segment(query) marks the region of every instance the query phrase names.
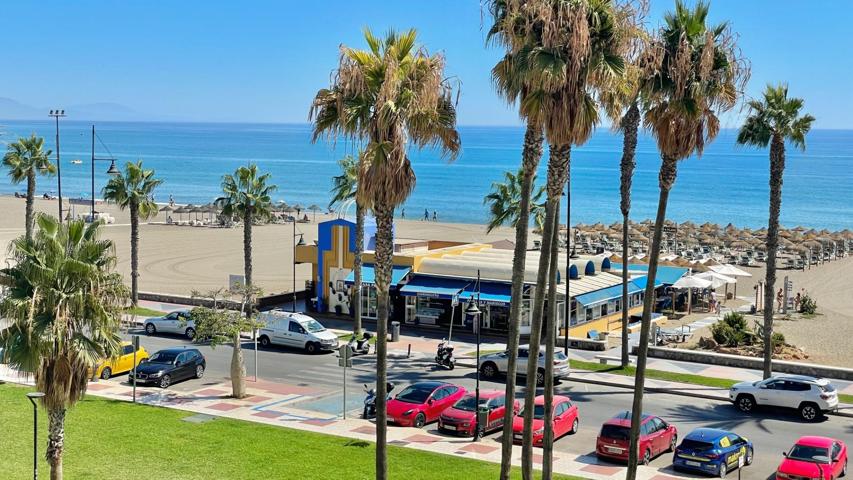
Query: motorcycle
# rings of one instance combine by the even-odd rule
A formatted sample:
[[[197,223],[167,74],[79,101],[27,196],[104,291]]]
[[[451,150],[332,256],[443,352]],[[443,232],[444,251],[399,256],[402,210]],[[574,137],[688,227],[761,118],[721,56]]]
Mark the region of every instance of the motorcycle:
[[[367,396],[364,400],[364,406],[362,418],[367,419],[373,419],[376,415],[376,409],[375,402],[377,394],[376,387],[372,388],[365,384],[364,385],[364,390]],[[387,400],[391,400],[391,392],[395,387],[394,383],[386,383]]]
[[[349,350],[352,356],[359,355],[365,355],[370,353],[370,340],[372,336],[369,332],[365,332],[360,340],[355,333],[353,334],[348,343]]]
[[[435,359],[435,363],[440,366],[453,370],[455,366],[455,360],[453,356],[454,346],[444,338],[438,345]]]

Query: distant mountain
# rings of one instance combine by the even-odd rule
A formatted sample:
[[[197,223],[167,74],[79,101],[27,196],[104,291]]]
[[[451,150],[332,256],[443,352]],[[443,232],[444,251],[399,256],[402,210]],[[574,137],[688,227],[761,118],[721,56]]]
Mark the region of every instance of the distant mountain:
[[[88,121],[179,121],[180,119],[166,115],[153,115],[140,112],[130,107],[120,104],[108,102],[72,105],[65,108],[66,113],[70,119]],[[0,120],[41,120],[46,119],[50,108],[39,108],[24,104],[9,98],[0,97]]]

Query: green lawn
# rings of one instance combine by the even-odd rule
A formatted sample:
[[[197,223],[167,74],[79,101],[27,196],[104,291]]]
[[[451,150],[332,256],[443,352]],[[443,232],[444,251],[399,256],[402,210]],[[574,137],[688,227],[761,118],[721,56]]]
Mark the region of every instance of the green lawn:
[[[125,313],[142,317],[153,317],[162,316],[166,314],[166,312],[159,311],[142,307],[136,306],[138,307],[131,307],[126,309]]]
[[[179,480],[230,480],[270,478],[329,479],[369,479],[374,477],[374,443],[228,419],[218,419],[201,425],[180,420],[192,413],[89,397],[67,413],[64,467],[67,479],[164,478]],[[3,478],[14,479],[30,478],[32,469],[32,408],[25,396],[27,388],[0,384],[0,452],[0,469]],[[474,460],[391,446],[389,450],[389,478],[416,480],[461,478],[484,479],[498,477],[499,465]],[[39,417],[39,449],[42,456],[46,442],[46,415],[41,411]],[[47,464],[42,460],[39,473],[47,479]]]

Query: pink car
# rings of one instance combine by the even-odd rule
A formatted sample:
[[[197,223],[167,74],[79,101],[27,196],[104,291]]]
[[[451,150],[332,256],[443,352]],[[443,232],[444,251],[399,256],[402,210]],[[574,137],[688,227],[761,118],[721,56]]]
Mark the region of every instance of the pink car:
[[[388,422],[407,427],[411,426],[419,428],[438,419],[442,412],[449,408],[467,392],[464,387],[442,382],[428,381],[411,384],[403,390],[393,399],[387,403],[387,412]]]
[[[800,438],[790,450],[784,454],[785,458],[777,469],[776,480],[798,480],[804,478],[813,479],[834,480],[847,474],[847,448],[843,441],[830,438],[815,436],[805,436]]]
[[[459,435],[473,436],[475,427],[475,396],[474,392],[469,392],[452,406],[441,414],[438,423],[439,430],[453,432]],[[488,408],[489,412],[487,425],[482,426],[482,431],[487,432],[503,429],[503,418],[506,409],[504,391],[487,390],[480,393],[480,405]],[[517,414],[520,408],[519,402],[515,399],[512,413]]]

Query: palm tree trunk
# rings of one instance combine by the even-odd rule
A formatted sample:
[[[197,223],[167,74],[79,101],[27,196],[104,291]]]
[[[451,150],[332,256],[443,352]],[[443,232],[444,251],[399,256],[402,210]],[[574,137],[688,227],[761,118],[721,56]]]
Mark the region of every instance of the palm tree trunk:
[[[529,229],[530,200],[534,177],[542,154],[543,133],[541,127],[528,123],[524,139],[522,158],[522,168],[523,174],[521,183],[520,200],[513,259],[510,316],[507,344],[508,358],[505,397],[505,404],[509,406],[514,405],[521,314],[524,292],[524,278]],[[512,429],[508,427],[512,424],[515,413],[512,408],[506,408],[504,416],[502,436],[501,467],[500,480],[510,480],[513,438]]]
[[[767,250],[764,308],[764,323],[763,327],[764,347],[763,378],[769,378],[772,373],[772,359],[773,349],[772,342],[774,307],[774,297],[776,277],[776,263],[778,243],[779,218],[780,214],[783,177],[785,165],[785,154],[784,139],[777,134],[772,137],[770,153],[770,181],[769,218],[766,242]]]
[[[550,258],[548,292],[548,307],[547,326],[545,338],[545,360],[544,405],[545,409],[542,472],[542,480],[551,480],[553,473],[553,443],[554,439],[553,424],[553,400],[554,394],[553,361],[555,346],[555,337],[557,322],[556,292],[559,251],[558,242],[560,201],[557,201],[555,209],[554,222],[552,236],[552,246]]]
[[[245,367],[240,335],[240,331],[234,333],[232,355],[230,368],[230,372],[232,387],[232,398],[242,399],[246,396]]]
[[[361,305],[362,301],[361,297],[362,293],[362,255],[364,239],[364,227],[365,215],[364,208],[356,201],[356,223],[354,263],[353,267],[354,271],[354,324],[353,329],[354,333],[358,334],[362,327],[362,316]]]
[[[243,231],[244,255],[244,285],[247,287],[251,287],[252,283],[252,213],[250,209],[247,209],[243,216],[244,227]]]
[[[640,118],[638,102],[634,100],[622,119],[621,125],[623,132],[623,154],[620,165],[621,175],[621,183],[620,188],[621,198],[620,207],[623,218],[622,245],[622,341],[621,364],[624,369],[629,363],[629,336],[628,323],[629,319],[628,304],[628,236],[632,178],[635,165],[635,155],[637,143],[637,137]]]
[[[652,242],[649,254],[648,274],[645,292],[637,359],[633,404],[632,408],[628,465],[626,480],[635,480],[638,461],[638,446],[644,388],[649,336],[651,327],[651,315],[654,303],[655,278],[659,260],[660,247],[669,193],[676,179],[677,173],[677,162],[674,158],[663,156],[659,177],[660,190],[659,201]]]
[[[374,207],[374,213],[376,217],[377,228],[375,252],[375,284],[377,291],[377,318],[376,366],[377,370],[376,425],[376,457],[375,461],[376,475],[376,480],[387,480],[387,474],[387,334],[387,327],[389,316],[389,293],[393,256],[393,209],[384,205]]]
[[[550,259],[554,229],[558,219],[556,215],[566,178],[571,149],[570,145],[551,145],[549,151],[549,159],[547,181],[546,217],[543,232],[533,310],[531,325],[525,389],[525,405],[533,405],[537,389],[538,359],[543,319],[545,295],[549,276]],[[522,445],[522,480],[533,480],[532,436],[533,408],[524,408],[524,433]]]
[[[50,468],[50,480],[62,480],[63,476],[63,467],[62,458],[64,447],[64,426],[66,410],[64,407],[50,408],[48,414],[49,419],[48,442],[46,453],[46,458]]]
[[[138,259],[139,237],[139,218],[138,205],[134,202],[130,202],[130,209],[131,233],[131,301],[133,306],[136,306],[138,302]]]
[[[34,199],[36,184],[35,174],[32,170],[27,173],[27,189],[25,211],[25,235],[28,240],[32,240],[34,225]],[[60,223],[62,220],[60,217]]]

